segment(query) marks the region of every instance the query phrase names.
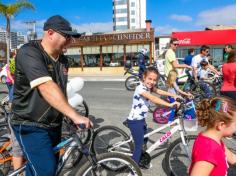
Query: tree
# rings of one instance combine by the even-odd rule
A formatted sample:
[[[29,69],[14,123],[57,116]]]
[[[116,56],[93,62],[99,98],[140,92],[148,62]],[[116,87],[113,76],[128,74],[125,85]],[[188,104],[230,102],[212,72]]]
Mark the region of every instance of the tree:
[[[10,4],[2,4],[4,3],[0,2],[0,15],[4,16],[6,19],[6,34],[7,52],[7,62],[9,65],[10,51],[10,21],[11,17],[16,16],[21,10],[26,9],[30,9],[34,10],[35,9],[33,5],[27,0],[19,0],[14,3]]]

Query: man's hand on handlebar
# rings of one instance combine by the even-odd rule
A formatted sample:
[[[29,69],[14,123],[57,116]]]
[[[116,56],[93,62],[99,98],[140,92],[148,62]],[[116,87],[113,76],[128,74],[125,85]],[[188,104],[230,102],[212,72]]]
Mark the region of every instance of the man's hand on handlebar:
[[[86,128],[90,128],[93,127],[93,123],[91,122],[89,118],[82,116],[79,117],[74,120],[73,121],[75,125],[79,126],[80,124],[84,124]]]

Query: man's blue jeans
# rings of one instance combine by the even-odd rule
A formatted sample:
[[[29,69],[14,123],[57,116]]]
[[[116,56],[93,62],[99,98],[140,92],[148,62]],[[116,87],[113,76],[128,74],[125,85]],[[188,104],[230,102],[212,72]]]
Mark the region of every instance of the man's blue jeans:
[[[61,137],[61,127],[59,128],[60,127],[53,129],[46,129],[34,126],[20,125],[13,125],[13,130],[17,139],[23,150],[24,156],[27,158],[26,176],[54,176],[56,173],[57,166],[59,154],[57,157],[53,151],[53,147],[57,145],[60,141]]]

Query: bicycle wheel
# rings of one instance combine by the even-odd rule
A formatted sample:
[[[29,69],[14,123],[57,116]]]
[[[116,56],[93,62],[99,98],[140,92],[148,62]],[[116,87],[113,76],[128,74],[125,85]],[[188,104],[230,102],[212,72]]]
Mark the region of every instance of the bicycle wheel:
[[[158,89],[165,90],[166,88],[166,80],[167,80],[166,76],[162,75],[159,75],[159,77],[157,81],[156,86]]]
[[[194,142],[197,136],[195,135],[190,135],[185,137],[185,140],[188,145],[188,147],[184,146],[182,142],[181,138],[176,139],[168,148],[166,152],[165,158],[165,162],[167,175],[180,176],[187,176],[188,174],[188,170],[191,163],[191,155]]]
[[[87,103],[86,104],[85,100],[83,100],[82,104],[75,107],[76,111],[80,113],[82,115],[86,117],[88,117],[89,113],[89,109]]]
[[[78,148],[74,148],[71,153],[64,166],[65,169],[69,169],[73,167],[81,160],[82,156],[81,152],[79,152]],[[82,130],[78,129],[77,132],[77,134],[79,134],[82,144],[85,145],[88,143],[91,137],[91,129],[86,129]],[[66,139],[70,137],[71,137],[70,125],[66,123],[63,123],[62,139]],[[62,150],[62,154],[67,149],[66,147]]]
[[[206,98],[210,98],[216,96],[216,90],[214,86],[210,83],[208,82],[204,82],[202,81],[197,83],[196,82],[195,86],[192,87],[191,91],[194,96],[194,102],[198,103],[199,102]]]
[[[133,174],[134,174],[137,176],[142,176],[142,173],[139,167],[130,157],[117,153],[107,153],[100,155],[96,156],[97,161],[97,165],[95,167],[88,161],[81,167],[75,175],[78,176],[95,176],[93,175],[102,176],[121,176],[125,175],[126,176],[132,173]],[[106,166],[109,165],[109,169],[103,166]],[[123,166],[121,170],[120,168],[121,164]],[[118,169],[117,167],[118,165]]]
[[[170,110],[170,108],[164,107],[158,107],[154,110],[153,115],[153,120],[157,123],[161,124],[165,124],[168,123],[169,119],[170,113],[168,115],[168,113]],[[167,115],[164,115],[165,114]]]
[[[63,169],[70,169],[72,168],[79,163],[82,158],[83,155],[82,154],[78,149],[79,148],[75,148],[73,149],[72,149],[71,153],[66,161],[65,165],[64,165]],[[62,153],[60,154],[64,154],[64,153],[67,149],[68,148],[64,148],[63,150],[62,148]]]
[[[113,147],[114,145],[123,141],[125,141],[129,139],[129,137],[124,131],[117,127],[113,126],[103,126],[95,131],[93,135],[92,146],[91,148],[94,153],[96,154],[100,154],[110,152],[131,153],[131,152],[133,148],[133,144],[130,142],[128,142],[122,145],[119,145],[115,147]]]
[[[130,76],[126,79],[125,83],[125,86],[127,90],[132,91],[136,90],[135,89],[139,84],[139,78],[136,76]]]

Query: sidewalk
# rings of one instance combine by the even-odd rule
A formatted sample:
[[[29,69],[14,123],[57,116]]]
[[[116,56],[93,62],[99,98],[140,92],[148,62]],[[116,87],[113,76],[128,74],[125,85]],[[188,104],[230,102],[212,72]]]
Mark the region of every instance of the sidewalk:
[[[80,77],[84,79],[86,81],[95,81],[93,82],[98,81],[117,81],[124,82],[126,80],[127,76],[119,75],[121,76],[117,75],[95,75],[81,74],[77,74],[75,75],[69,75],[69,79],[75,77]]]
[[[91,68],[87,68],[87,67],[82,71],[81,72],[81,68],[70,68],[69,73],[69,78],[76,77],[81,77],[86,81],[122,81],[122,82],[126,80],[126,78],[130,75],[125,75],[124,77],[124,73],[125,71],[123,67],[104,67],[101,72],[100,67]]]

